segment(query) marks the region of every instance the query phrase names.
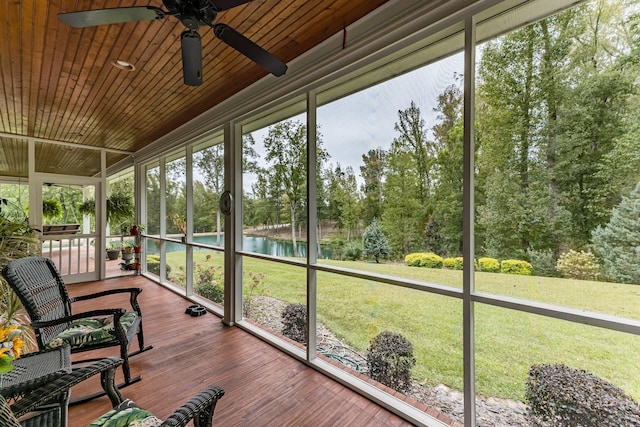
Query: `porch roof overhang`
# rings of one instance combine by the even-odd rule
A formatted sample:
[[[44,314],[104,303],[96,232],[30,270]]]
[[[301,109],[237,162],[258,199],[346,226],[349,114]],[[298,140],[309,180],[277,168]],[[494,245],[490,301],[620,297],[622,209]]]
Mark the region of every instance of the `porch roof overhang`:
[[[0,79],[4,92],[0,102],[0,176],[26,178],[29,174],[28,142],[37,146],[32,171],[67,175],[98,176],[101,172],[103,152],[108,174],[133,164],[134,159],[144,159],[190,140],[230,120],[234,120],[252,111],[278,103],[285,97],[321,84],[358,67],[360,75],[380,66],[380,57],[410,47],[443,22],[448,25],[473,13],[477,16],[479,41],[534,21],[583,0],[536,1],[522,0],[356,0],[331,2],[296,0],[280,1],[256,0],[220,14],[218,18],[259,44],[289,65],[288,73],[281,77],[274,77],[202,29],[203,44],[204,84],[194,88],[183,84],[178,39],[184,28],[176,19],[119,24],[81,29],[73,29],[58,21],[57,13],[72,11],[72,6],[48,3],[46,7],[38,7],[36,2],[10,2],[6,8],[7,25],[0,32]],[[135,72],[124,72],[110,65],[113,59],[128,59],[135,63]],[[108,0],[104,7],[124,6],[119,2]],[[142,1],[130,1],[125,6],[147,5]]]

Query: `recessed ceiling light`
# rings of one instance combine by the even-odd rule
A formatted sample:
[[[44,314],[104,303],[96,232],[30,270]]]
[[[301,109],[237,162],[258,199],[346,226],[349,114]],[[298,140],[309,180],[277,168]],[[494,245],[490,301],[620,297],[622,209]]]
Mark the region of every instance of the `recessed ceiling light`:
[[[136,67],[132,64],[128,62],[120,60],[114,60],[113,62],[112,60],[112,65],[117,68],[127,71],[134,71]]]

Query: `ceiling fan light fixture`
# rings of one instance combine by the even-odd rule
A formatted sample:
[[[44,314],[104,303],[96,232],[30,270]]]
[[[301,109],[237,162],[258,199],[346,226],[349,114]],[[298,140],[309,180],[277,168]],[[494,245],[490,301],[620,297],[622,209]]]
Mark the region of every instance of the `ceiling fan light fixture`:
[[[119,69],[127,71],[134,71],[136,67],[132,64],[126,61],[118,60],[114,60],[111,62],[113,66]]]

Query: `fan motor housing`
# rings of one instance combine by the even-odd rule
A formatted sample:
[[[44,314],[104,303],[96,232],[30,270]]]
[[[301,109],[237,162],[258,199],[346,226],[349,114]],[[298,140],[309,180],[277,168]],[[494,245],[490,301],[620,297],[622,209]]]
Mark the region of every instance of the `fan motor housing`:
[[[169,10],[170,14],[175,15],[187,29],[194,31],[198,30],[200,26],[205,25],[212,26],[217,15],[218,9],[211,0],[189,0],[185,1],[175,0],[164,0],[165,7]]]

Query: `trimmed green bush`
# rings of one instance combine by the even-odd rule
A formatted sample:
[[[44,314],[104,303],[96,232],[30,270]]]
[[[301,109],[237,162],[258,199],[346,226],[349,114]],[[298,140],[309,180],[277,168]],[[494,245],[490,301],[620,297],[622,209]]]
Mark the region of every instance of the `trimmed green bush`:
[[[448,269],[455,270],[463,270],[464,266],[464,261],[463,257],[452,257],[448,258],[443,259],[443,266]],[[477,260],[474,260],[474,266],[477,270],[478,265]]]
[[[213,282],[199,283],[195,288],[195,292],[199,295],[211,301],[219,304],[223,304],[224,300],[224,290],[223,285]]]
[[[371,342],[367,353],[368,375],[373,379],[400,392],[406,392],[411,387],[411,370],[416,363],[411,342],[410,342],[400,334],[388,331],[383,331],[375,337]]]
[[[444,263],[444,259],[438,255],[430,252],[428,253],[415,253],[409,254],[405,256],[405,262],[408,266],[412,266],[432,268],[442,268]]]
[[[281,316],[282,318],[283,325],[282,334],[295,341],[306,344],[307,340],[307,309],[305,305],[301,304],[288,304],[283,311]]]
[[[586,371],[574,369],[560,364],[534,365],[530,368],[525,387],[525,400],[529,407],[529,416],[531,425],[541,425],[566,426],[596,426],[601,427],[640,426],[640,405],[616,386]]]
[[[412,254],[407,254],[405,257],[405,264],[409,266],[413,266],[418,267],[420,266],[420,262],[422,255],[421,253],[410,253]]]
[[[582,280],[597,280],[600,273],[600,266],[594,254],[589,252],[569,250],[568,252],[561,254],[557,262],[556,267],[557,271],[564,277]]]
[[[442,268],[443,264],[443,258],[440,256],[431,252],[427,253],[423,253],[420,259],[420,266],[428,268]]]
[[[526,275],[532,275],[532,266],[529,262],[520,260],[502,260],[501,265],[500,272],[507,274]]]
[[[148,255],[147,258],[147,271],[158,276],[160,275],[160,256],[158,255]],[[171,267],[168,263],[166,266],[167,277],[171,272]]]
[[[501,266],[498,260],[494,258],[483,257],[478,260],[478,264],[481,271],[486,272],[500,272],[501,268]]]

